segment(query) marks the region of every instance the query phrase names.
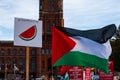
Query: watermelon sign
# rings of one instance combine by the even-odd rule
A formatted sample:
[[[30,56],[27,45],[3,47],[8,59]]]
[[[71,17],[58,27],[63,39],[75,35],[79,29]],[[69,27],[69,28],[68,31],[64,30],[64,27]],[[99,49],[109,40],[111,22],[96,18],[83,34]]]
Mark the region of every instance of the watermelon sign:
[[[14,33],[14,45],[17,46],[22,46],[37,47],[42,47],[42,21],[34,20],[19,18],[15,18],[15,22]]]
[[[23,32],[19,35],[20,38],[27,41],[34,39],[36,35],[37,31],[37,29],[35,25],[33,25],[33,26]]]

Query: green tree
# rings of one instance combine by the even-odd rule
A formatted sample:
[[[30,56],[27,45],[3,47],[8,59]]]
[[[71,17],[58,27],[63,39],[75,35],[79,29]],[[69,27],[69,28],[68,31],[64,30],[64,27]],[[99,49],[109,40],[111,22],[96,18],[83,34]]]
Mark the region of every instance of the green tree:
[[[114,36],[111,40],[112,52],[111,57],[110,55],[110,60],[114,61],[114,67],[115,71],[120,71],[120,25],[116,31],[115,35]]]

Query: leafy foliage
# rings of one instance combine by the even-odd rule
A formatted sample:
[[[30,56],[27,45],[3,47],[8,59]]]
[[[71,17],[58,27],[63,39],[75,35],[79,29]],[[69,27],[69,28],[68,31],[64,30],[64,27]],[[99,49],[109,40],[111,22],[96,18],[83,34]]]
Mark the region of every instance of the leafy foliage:
[[[114,61],[114,67],[115,71],[120,71],[120,26],[119,26],[115,34],[113,39],[111,39],[112,53],[110,57],[110,60]]]

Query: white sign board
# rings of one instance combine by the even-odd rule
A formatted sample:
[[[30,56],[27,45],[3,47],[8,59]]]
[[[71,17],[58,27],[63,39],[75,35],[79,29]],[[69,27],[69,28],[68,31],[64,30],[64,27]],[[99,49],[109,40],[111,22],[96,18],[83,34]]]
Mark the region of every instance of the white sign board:
[[[20,18],[15,18],[15,23],[14,27],[15,25],[14,30],[14,45],[18,46],[22,46],[37,47],[42,47],[42,21],[33,20]]]

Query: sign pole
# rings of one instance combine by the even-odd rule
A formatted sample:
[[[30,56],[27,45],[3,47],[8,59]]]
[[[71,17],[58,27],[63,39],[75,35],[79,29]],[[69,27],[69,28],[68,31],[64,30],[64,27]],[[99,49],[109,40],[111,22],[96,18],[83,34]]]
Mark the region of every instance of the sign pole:
[[[26,80],[29,80],[29,47],[26,47]]]

